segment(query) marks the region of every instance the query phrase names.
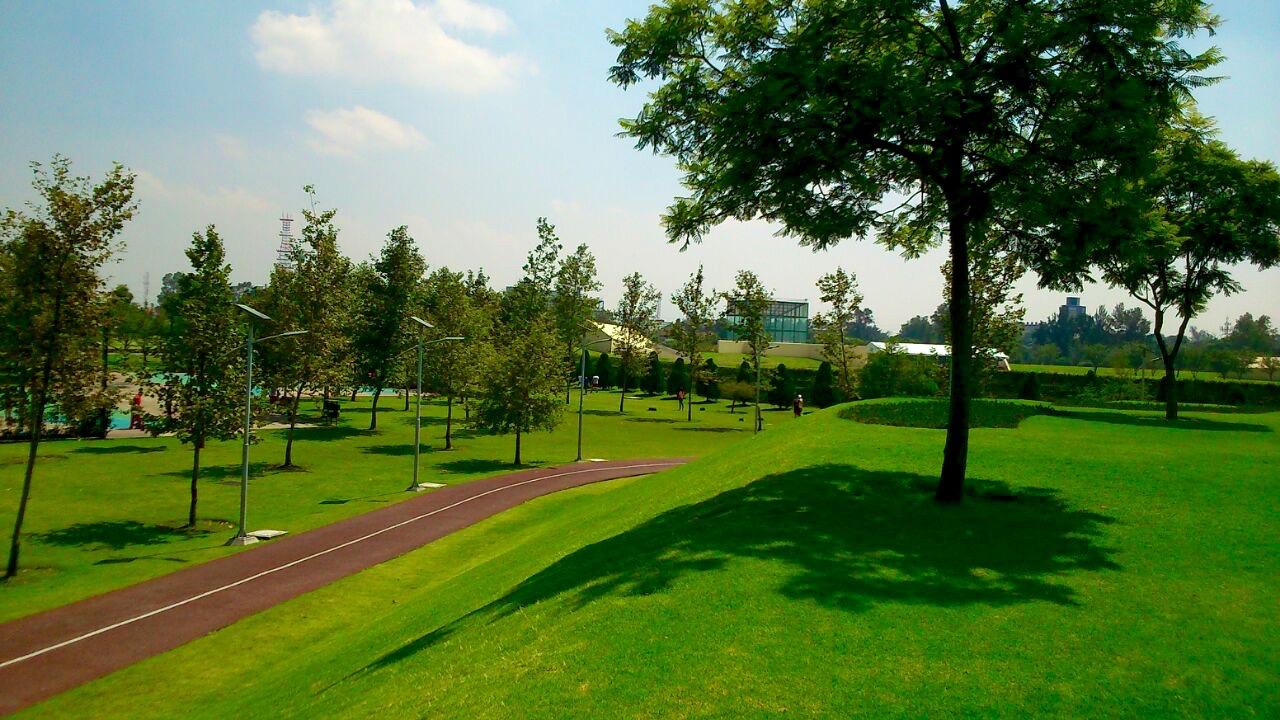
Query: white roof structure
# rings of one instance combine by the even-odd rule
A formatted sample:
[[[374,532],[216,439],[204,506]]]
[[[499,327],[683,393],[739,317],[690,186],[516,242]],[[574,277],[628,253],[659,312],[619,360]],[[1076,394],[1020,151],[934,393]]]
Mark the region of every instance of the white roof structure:
[[[892,347],[894,351],[910,355],[926,355],[940,357],[950,357],[950,347],[946,344],[902,343],[870,342],[869,347],[872,352],[883,352]],[[1007,360],[1009,356],[1002,352],[995,352],[994,358]]]

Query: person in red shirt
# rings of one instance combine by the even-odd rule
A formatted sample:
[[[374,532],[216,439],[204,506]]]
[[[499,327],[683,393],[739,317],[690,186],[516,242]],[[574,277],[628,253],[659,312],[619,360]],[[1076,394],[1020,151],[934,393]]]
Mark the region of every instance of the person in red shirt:
[[[144,429],[142,418],[142,404],[143,396],[142,391],[140,388],[131,401],[131,412],[130,429]]]
[[[803,398],[801,395],[797,395],[793,402],[793,410],[794,416],[798,418],[802,415],[803,409]]]

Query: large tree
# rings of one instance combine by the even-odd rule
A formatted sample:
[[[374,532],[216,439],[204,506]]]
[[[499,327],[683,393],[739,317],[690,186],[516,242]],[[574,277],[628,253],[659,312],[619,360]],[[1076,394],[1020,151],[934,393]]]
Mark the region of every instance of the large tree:
[[[853,346],[847,332],[861,320],[860,313],[863,297],[858,288],[855,273],[847,273],[840,267],[834,272],[823,275],[817,282],[820,300],[830,305],[830,310],[813,318],[815,340],[822,345],[822,352],[834,374],[835,383],[845,399],[854,397]]]
[[[687,360],[686,380],[688,399],[687,408],[687,420],[692,421],[692,398],[694,386],[699,383],[704,367],[704,351],[712,349],[715,336],[713,329],[717,296],[714,290],[704,289],[704,277],[703,268],[701,264],[672,299],[682,317],[670,326],[671,345]]]
[[[773,300],[773,296],[754,273],[746,270],[737,272],[734,288],[724,293],[725,307],[725,322],[729,324],[736,339],[746,343],[754,385],[754,432],[758,432],[764,427],[760,407],[761,363],[772,341],[772,337],[768,331],[765,322],[765,315]]]
[[[563,259],[556,273],[552,309],[558,335],[563,347],[567,372],[566,377],[577,377],[584,374],[580,364],[583,358],[581,347],[594,311],[600,303],[599,298],[594,295],[603,287],[597,278],[595,258],[586,245],[582,244]],[[570,387],[566,384],[566,405],[570,402]]]
[[[287,342],[265,345],[261,349],[263,386],[282,389],[288,427],[283,466],[292,467],[293,441],[302,395],[308,391],[328,396],[351,381],[352,263],[337,246],[336,209],[319,211],[303,209],[304,226],[301,240],[291,254],[292,267],[276,265],[263,297],[265,309],[280,331],[299,329],[307,332]]]
[[[389,233],[379,255],[370,262],[371,271],[361,274],[365,281],[358,290],[357,313],[359,321],[354,338],[357,374],[373,387],[369,430],[377,429],[378,402],[383,389],[396,380],[403,387],[411,364],[410,352],[416,337],[416,329],[409,317],[419,298],[426,265],[406,227],[400,226]]]
[[[211,224],[203,233],[195,232],[186,254],[192,269],[178,277],[176,290],[167,301],[173,309],[176,331],[170,335],[165,350],[166,383],[154,391],[158,398],[169,400],[172,412],[149,423],[153,433],[174,432],[182,443],[190,445],[193,451],[187,526],[193,528],[196,524],[201,455],[207,441],[231,439],[243,430],[244,359],[238,351],[242,345],[230,281],[231,269],[225,258],[224,243]]]
[[[1152,3],[1148,0],[804,0],[664,0],[610,38],[620,51],[609,75],[622,87],[657,81],[643,109],[622,127],[641,146],[675,157],[689,193],[675,201],[663,218],[671,241],[688,244],[724,220],[761,218],[781,224],[783,232],[816,249],[875,232],[883,243],[914,257],[946,239],[953,271],[951,393],[948,428],[937,499],[961,500],[968,452],[971,365],[970,240],[1001,228],[1011,248],[1049,283],[1075,279],[1100,228],[1126,232],[1113,218],[1112,201],[1140,171],[1156,141],[1156,129],[1220,55],[1214,50],[1190,54],[1178,38],[1217,22],[1200,0]]]
[[[56,155],[47,166],[33,162],[33,187],[39,199],[24,210],[7,209],[0,221],[0,266],[7,274],[0,296],[0,375],[17,387],[23,423],[29,435],[25,469],[4,578],[9,579],[18,573],[22,531],[48,405],[54,401],[68,419],[89,416],[105,401],[95,383],[100,322],[105,311],[101,269],[118,249],[117,236],[137,209],[133,198],[134,176],[116,163],[100,182],[72,175],[70,160]]]
[[[615,315],[619,332],[612,340],[612,350],[617,361],[618,383],[620,390],[619,412],[624,412],[627,387],[630,380],[638,379],[644,367],[644,362],[660,323],[659,314],[660,295],[654,286],[647,281],[636,271],[623,279],[623,291]]]
[[[1203,310],[1214,295],[1235,293],[1242,288],[1230,273],[1233,265],[1245,262],[1265,268],[1280,262],[1280,176],[1272,163],[1244,160],[1214,136],[1210,122],[1189,112],[1186,118],[1165,131],[1165,143],[1156,154],[1157,162],[1152,174],[1141,183],[1141,190],[1153,203],[1148,230],[1110,248],[1101,260],[1105,279],[1124,289],[1154,312],[1153,334],[1163,365],[1162,389],[1167,419],[1177,419],[1176,364],[1189,321]],[[1172,334],[1166,324],[1175,314],[1179,319]]]

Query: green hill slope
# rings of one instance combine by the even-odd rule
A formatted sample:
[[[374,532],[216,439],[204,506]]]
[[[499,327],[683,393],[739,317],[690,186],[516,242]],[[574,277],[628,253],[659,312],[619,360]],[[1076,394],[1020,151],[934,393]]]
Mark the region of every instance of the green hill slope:
[[[942,431],[859,424],[828,410],[731,446],[688,466],[656,476],[588,487],[535,501],[444,540],[29,710],[28,716],[269,717],[826,717],[1063,716],[1202,717],[1275,716],[1280,657],[1275,599],[1280,568],[1276,496],[1280,415],[1202,416],[1182,427],[1149,416],[1106,412],[1028,418],[1016,429],[975,429],[971,464],[974,495],[959,507],[939,507],[929,498],[943,438]]]

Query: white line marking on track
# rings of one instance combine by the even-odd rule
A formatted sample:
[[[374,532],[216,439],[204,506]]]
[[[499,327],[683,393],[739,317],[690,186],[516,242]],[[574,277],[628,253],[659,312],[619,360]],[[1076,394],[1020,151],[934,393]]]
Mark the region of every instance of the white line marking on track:
[[[6,661],[0,662],[0,669],[16,664],[130,624],[152,617],[224,591],[350,546],[485,496],[543,480],[593,472],[674,466],[680,463],[667,462],[642,464],[604,468],[594,468],[564,472],[530,479],[496,488],[468,497],[441,508],[415,516],[354,539],[210,590],[130,618]]]

